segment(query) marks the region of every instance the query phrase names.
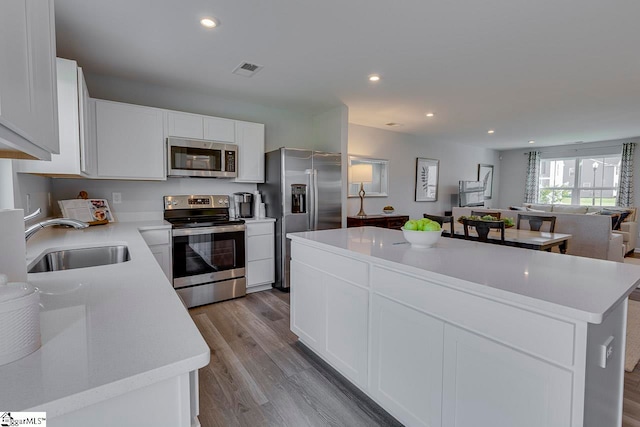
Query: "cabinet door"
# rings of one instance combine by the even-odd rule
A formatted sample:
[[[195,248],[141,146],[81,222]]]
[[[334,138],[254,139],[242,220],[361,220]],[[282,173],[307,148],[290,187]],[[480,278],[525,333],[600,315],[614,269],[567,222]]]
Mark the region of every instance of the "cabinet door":
[[[236,142],[235,127],[235,121],[228,119],[204,116],[204,139],[232,143]]]
[[[163,114],[162,110],[153,108],[107,101],[96,100],[96,129],[98,160],[98,177],[103,178],[115,178],[157,180],[166,180],[164,165]]]
[[[572,391],[572,373],[558,367],[475,334],[446,324],[445,331],[443,387],[443,426],[470,427],[489,425],[493,427],[536,427],[540,426],[555,427],[571,425]]]
[[[97,172],[97,151],[95,135],[95,107],[92,108],[92,101],[89,94],[82,68],[78,68],[79,116],[80,140],[80,169],[83,174],[90,177],[95,176]]]
[[[169,111],[167,113],[167,128],[168,136],[171,136],[187,138],[204,139],[203,116],[192,114]]]
[[[264,183],[264,155],[265,151],[264,128],[264,124],[236,121],[236,142],[238,145],[238,175],[235,182],[247,182]]]
[[[325,345],[326,320],[325,303],[325,289],[322,272],[307,265],[291,259],[291,285],[290,289],[291,309],[290,328],[306,345],[323,354]]]
[[[374,294],[372,299],[371,358],[371,370],[370,393],[377,400],[404,424],[419,426],[459,425],[457,424],[441,424],[443,342],[444,322],[382,296]]]
[[[0,57],[4,60],[0,61],[0,129],[0,150],[5,148],[42,159],[50,159],[47,153],[58,152],[57,96],[56,87],[55,52],[55,32],[53,0],[5,0],[0,3]]]

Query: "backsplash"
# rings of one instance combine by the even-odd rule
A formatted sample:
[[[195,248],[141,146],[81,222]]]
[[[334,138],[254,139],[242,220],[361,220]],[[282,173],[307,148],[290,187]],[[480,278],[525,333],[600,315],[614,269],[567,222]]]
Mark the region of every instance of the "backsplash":
[[[163,196],[168,195],[203,194],[225,194],[230,196],[234,193],[243,191],[252,192],[256,190],[256,184],[237,183],[224,179],[198,178],[170,178],[165,181],[156,182],[148,181],[91,180],[87,179],[52,179],[54,206],[54,215],[61,215],[56,200],[75,199],[80,191],[87,191],[90,198],[103,198],[108,200],[112,211],[118,221],[156,220],[162,219],[163,209]],[[118,204],[113,204],[112,193],[121,193],[122,202]]]

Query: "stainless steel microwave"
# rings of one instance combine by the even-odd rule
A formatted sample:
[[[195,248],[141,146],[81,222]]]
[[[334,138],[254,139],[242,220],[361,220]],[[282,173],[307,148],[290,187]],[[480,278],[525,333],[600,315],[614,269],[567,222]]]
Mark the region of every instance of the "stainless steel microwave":
[[[177,138],[171,137],[167,139],[167,177],[203,177],[232,178],[237,177],[237,145],[204,140]]]

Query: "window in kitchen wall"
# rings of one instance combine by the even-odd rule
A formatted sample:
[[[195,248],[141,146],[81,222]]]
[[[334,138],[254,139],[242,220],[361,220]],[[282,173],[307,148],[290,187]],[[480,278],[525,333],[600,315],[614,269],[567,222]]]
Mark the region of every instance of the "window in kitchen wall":
[[[620,154],[599,156],[550,158],[541,159],[539,182],[539,203],[552,204],[572,204],[602,206],[615,206],[618,189],[621,160]]]

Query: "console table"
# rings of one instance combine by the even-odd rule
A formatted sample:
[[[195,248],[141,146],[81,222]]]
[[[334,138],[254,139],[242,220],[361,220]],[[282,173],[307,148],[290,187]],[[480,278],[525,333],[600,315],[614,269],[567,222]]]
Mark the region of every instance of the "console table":
[[[347,216],[347,227],[353,227],[370,226],[400,230],[401,228],[409,219],[409,215],[388,215],[369,215],[365,218],[361,218],[353,216]]]

